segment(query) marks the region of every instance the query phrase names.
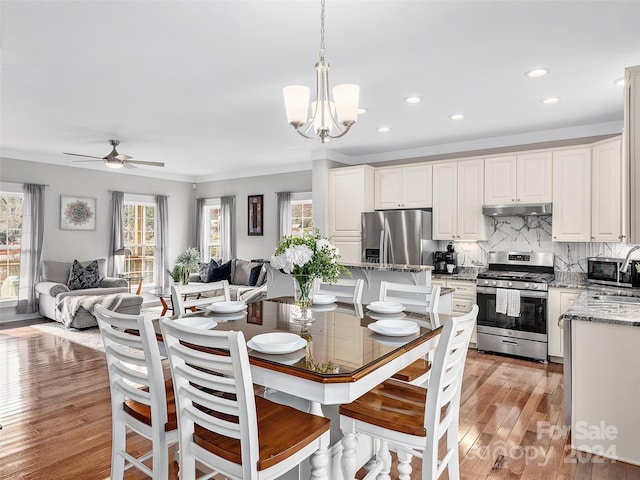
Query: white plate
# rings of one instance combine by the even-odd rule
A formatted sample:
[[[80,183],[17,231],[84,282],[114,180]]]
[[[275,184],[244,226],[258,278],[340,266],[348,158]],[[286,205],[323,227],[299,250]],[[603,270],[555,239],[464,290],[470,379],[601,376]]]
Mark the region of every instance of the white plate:
[[[261,353],[276,354],[282,354],[291,353],[303,348],[307,345],[307,341],[296,334],[281,332],[265,334],[255,336],[246,343],[248,347]]]
[[[337,297],[331,295],[315,294],[313,300],[313,304],[316,305],[324,305],[333,303],[337,301]]]
[[[398,313],[402,312],[405,308],[402,304],[393,302],[381,301],[375,301],[365,307],[370,310],[379,313]]]
[[[392,320],[379,320],[375,323],[379,329],[386,333],[393,333],[399,336],[403,335],[409,335],[415,333],[419,331],[419,326],[415,322],[408,320]]]
[[[367,327],[374,332],[378,334],[386,336],[403,337],[413,335],[419,331],[419,328],[416,324],[416,329],[414,333],[410,334],[404,333],[399,333],[391,331],[385,331],[380,328],[377,324],[377,322],[368,325]]]
[[[333,303],[325,305],[319,304],[321,305],[318,305],[314,304],[311,309],[314,312],[329,312],[337,309],[337,304]]]
[[[246,311],[240,311],[242,312],[230,313],[221,314],[223,313],[212,313],[211,316],[212,320],[224,322],[245,319],[247,314]]]
[[[204,317],[182,317],[173,321],[179,324],[194,328],[205,329],[209,329],[213,328],[217,326],[217,322],[208,318]]]
[[[368,313],[368,315],[371,319],[376,320],[400,320],[406,317],[406,314],[402,312],[398,313],[389,314],[375,313]]]
[[[211,304],[207,306],[207,309],[213,312],[222,313],[233,313],[242,311],[246,309],[246,303],[239,301],[225,301],[221,302],[216,302]]]

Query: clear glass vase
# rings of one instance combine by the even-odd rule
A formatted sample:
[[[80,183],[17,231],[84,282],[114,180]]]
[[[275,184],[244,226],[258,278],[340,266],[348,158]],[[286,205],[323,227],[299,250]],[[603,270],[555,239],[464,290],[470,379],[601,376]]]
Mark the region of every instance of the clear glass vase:
[[[310,309],[313,303],[314,287],[314,276],[308,275],[293,275],[294,287],[294,304],[299,307],[301,311]]]

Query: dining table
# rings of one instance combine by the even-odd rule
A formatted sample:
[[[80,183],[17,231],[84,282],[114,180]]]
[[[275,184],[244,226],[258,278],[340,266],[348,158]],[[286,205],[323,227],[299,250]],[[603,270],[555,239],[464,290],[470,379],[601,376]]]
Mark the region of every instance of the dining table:
[[[339,457],[342,449],[337,410],[338,405],[353,401],[387,379],[435,349],[442,325],[450,317],[446,314],[404,311],[391,314],[374,312],[371,305],[337,303],[314,305],[305,312],[295,305],[292,298],[277,298],[238,306],[236,312],[211,304],[181,318],[183,322],[199,322],[203,327],[223,331],[241,331],[247,343],[253,383],[263,387],[266,398],[332,419],[332,439],[329,454],[329,479],[341,479]],[[251,341],[259,335],[287,332],[306,340],[299,349],[285,353],[266,353]],[[377,326],[381,320],[407,320],[416,323],[415,332],[407,335],[402,332],[382,332]],[[358,455],[360,462],[365,463],[373,453],[373,442],[364,441]]]

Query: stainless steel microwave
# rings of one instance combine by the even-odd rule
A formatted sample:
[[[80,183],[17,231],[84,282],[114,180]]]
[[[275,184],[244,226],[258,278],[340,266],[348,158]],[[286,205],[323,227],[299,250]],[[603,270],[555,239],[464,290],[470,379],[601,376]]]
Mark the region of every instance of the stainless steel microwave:
[[[633,287],[635,282],[636,261],[632,261],[625,273],[620,272],[620,269],[625,260],[618,258],[588,257],[588,272],[587,277],[589,282],[591,283],[621,287]]]

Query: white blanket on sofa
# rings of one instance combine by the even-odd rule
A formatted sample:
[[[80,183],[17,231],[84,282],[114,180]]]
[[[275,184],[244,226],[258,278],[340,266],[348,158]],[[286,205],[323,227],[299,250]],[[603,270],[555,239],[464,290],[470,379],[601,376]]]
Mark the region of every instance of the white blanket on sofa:
[[[81,307],[93,314],[93,310],[95,305],[99,304],[110,310],[116,310],[123,300],[121,293],[107,295],[88,295],[66,296],[57,304],[57,308],[60,312],[61,316],[61,322],[67,327],[69,327],[78,311]]]

